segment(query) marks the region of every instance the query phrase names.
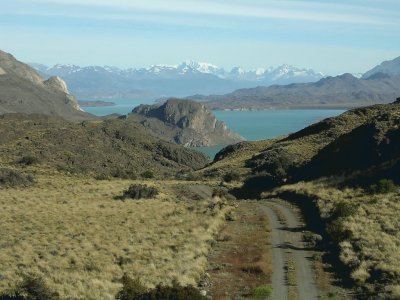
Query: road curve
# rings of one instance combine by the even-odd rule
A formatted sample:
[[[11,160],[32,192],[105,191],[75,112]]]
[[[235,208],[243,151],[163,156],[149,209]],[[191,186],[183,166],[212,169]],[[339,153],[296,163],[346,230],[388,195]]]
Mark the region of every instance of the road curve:
[[[315,279],[311,259],[311,252],[306,249],[303,242],[302,222],[299,213],[283,200],[275,199],[266,201],[264,208],[269,220],[271,228],[271,233],[270,242],[272,247],[273,267],[272,281],[273,291],[273,295],[268,299],[281,300],[288,299],[288,284],[286,280],[285,266],[288,261],[289,257],[293,260],[295,268],[296,280],[296,290],[299,300],[309,300],[318,299],[318,290],[316,286]],[[278,220],[284,218],[286,224],[283,224]]]

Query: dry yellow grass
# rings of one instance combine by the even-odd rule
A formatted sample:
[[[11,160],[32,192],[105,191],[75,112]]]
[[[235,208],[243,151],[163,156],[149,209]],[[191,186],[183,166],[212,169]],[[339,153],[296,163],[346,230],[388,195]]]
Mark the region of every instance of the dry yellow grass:
[[[75,299],[113,299],[121,286],[118,281],[125,272],[132,277],[138,277],[149,287],[161,282],[167,284],[175,279],[184,285],[196,284],[206,267],[211,241],[224,221],[225,213],[233,207],[226,205],[210,205],[211,201],[220,201],[216,199],[193,201],[180,201],[174,196],[173,189],[179,182],[172,181],[146,182],[151,185],[156,185],[162,193],[156,199],[117,201],[112,198],[119,194],[133,182],[126,180],[98,181],[93,179],[53,175],[36,175],[37,183],[33,187],[22,189],[0,189],[0,293],[14,288],[20,279],[20,273],[36,273],[42,276],[50,289],[59,293],[62,298]]]
[[[233,171],[237,172],[241,175],[246,175],[250,173],[252,169],[246,166],[246,161],[254,156],[258,154],[266,148],[278,140],[279,139],[270,139],[272,140],[267,140],[248,142],[242,145],[241,149],[232,153],[224,159],[214,163],[198,172],[201,173],[205,173],[208,171],[217,170],[224,174]]]
[[[360,285],[371,291],[385,292],[395,299],[400,299],[400,224],[399,220],[400,202],[400,193],[370,195],[359,189],[346,188],[341,190],[330,185],[331,180],[321,180],[317,182],[303,182],[278,188],[276,192],[289,191],[318,198],[317,205],[322,216],[329,216],[339,203],[348,203],[353,205],[356,209],[354,214],[342,219],[343,229],[349,231],[349,236],[346,240],[340,241],[339,245],[341,250],[340,259],[352,268],[351,277]]]

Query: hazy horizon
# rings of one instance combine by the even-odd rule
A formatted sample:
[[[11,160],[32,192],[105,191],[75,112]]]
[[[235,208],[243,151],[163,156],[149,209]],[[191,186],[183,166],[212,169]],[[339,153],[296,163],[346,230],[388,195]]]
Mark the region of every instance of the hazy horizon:
[[[141,1],[113,0],[88,0],[84,2],[75,0],[17,0],[3,4],[0,14],[0,33],[2,37],[1,49],[11,53],[22,61],[48,65],[63,64],[111,66],[122,68],[137,68],[160,64],[172,65],[189,60],[211,63],[229,70],[233,67],[238,66],[248,69],[286,64],[322,72],[327,75],[335,75],[345,73],[363,73],[383,61],[392,59],[400,55],[400,2],[390,0],[378,1],[290,1],[260,0],[246,1],[242,0],[222,1],[184,1],[176,0],[165,2],[157,0]]]

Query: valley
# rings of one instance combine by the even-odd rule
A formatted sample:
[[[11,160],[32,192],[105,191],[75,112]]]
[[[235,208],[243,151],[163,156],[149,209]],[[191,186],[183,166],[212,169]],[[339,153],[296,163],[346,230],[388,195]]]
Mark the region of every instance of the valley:
[[[104,115],[85,113],[63,79],[57,76],[46,78],[8,53],[0,52],[0,299],[35,300],[116,299],[120,300],[295,299],[400,299],[400,224],[398,220],[400,181],[400,103],[398,81],[398,59],[384,62],[358,78],[349,74],[320,78],[316,82],[253,87],[218,96],[195,96],[188,98],[169,98],[156,103],[152,100],[132,108],[130,98],[123,107],[95,100],[81,103],[103,112],[109,109],[124,109]],[[186,63],[178,66],[154,66],[150,69],[131,70],[132,76],[148,76],[165,72],[180,84],[190,85],[187,78],[208,77],[217,85],[229,75],[221,69],[210,64]],[[128,72],[112,68],[74,67],[65,70],[64,76],[84,76],[95,88],[106,87],[106,83],[122,83],[108,73]],[[260,110],[265,108],[320,107],[356,107],[348,110]],[[212,159],[195,150],[196,147],[219,147],[225,145]],[[236,73],[256,80],[275,72],[270,70],[252,73],[234,69]],[[91,72],[99,73],[104,85],[90,79]],[[174,78],[178,70],[185,78]],[[250,111],[240,111],[245,103]],[[169,80],[168,88],[177,89]],[[296,70],[302,74],[313,71]]]

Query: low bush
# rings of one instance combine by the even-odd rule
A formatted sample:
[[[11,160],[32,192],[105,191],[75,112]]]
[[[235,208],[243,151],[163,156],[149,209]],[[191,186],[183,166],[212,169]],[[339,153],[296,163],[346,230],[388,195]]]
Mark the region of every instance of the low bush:
[[[122,277],[121,282],[123,286],[121,290],[117,293],[116,298],[118,300],[128,300],[139,299],[139,297],[147,292],[147,288],[143,285],[139,279],[133,279],[128,276],[126,274]]]
[[[154,178],[154,174],[153,172],[148,170],[148,171],[143,172],[142,174],[141,172],[141,177],[145,179],[150,179]]]
[[[29,274],[31,275],[22,275],[22,281],[17,287],[15,293],[12,295],[0,295],[0,300],[58,300],[59,298],[58,294],[51,291],[46,285],[43,279],[39,276]]]
[[[334,242],[338,243],[345,240],[350,238],[351,234],[351,233],[348,229],[347,230],[343,224],[342,220],[339,218],[328,223],[326,227],[327,232],[331,237]]]
[[[146,185],[134,184],[130,185],[128,189],[124,191],[122,196],[119,196],[115,198],[120,200],[127,199],[127,198],[134,199],[148,199],[153,198],[159,194],[158,190],[154,187],[150,187]]]
[[[28,166],[38,163],[40,161],[37,158],[31,155],[28,155],[24,156],[17,161],[19,163],[17,164]]]
[[[159,284],[153,289],[147,290],[145,286],[137,279],[131,279],[128,275],[123,275],[122,282],[123,286],[121,290],[116,297],[117,300],[189,300],[206,300],[207,298],[200,293],[197,289],[192,286],[187,286],[185,287],[175,282],[174,282],[172,286],[166,286]]]
[[[355,215],[357,211],[357,207],[353,204],[344,202],[339,202],[336,206],[335,211],[334,213],[337,218],[339,217],[346,218],[344,217],[349,217]]]
[[[370,186],[370,193],[375,194],[383,194],[395,192],[400,188],[394,184],[396,183],[389,179],[382,179],[377,182],[379,183]]]
[[[26,175],[14,170],[4,168],[0,168],[0,187],[2,186],[6,187],[29,186],[33,184],[34,180],[32,175]]]
[[[119,169],[117,169],[111,174],[113,178],[127,179],[136,180],[137,179],[137,175],[133,172],[131,171],[127,171]],[[143,178],[143,175],[142,176]]]
[[[253,297],[257,299],[264,299],[269,297],[272,295],[273,291],[272,287],[264,285],[262,286],[257,287],[253,290],[252,297]]]
[[[239,173],[235,172],[231,171],[233,172],[230,172],[224,175],[223,180],[226,182],[240,181],[241,177]]]

